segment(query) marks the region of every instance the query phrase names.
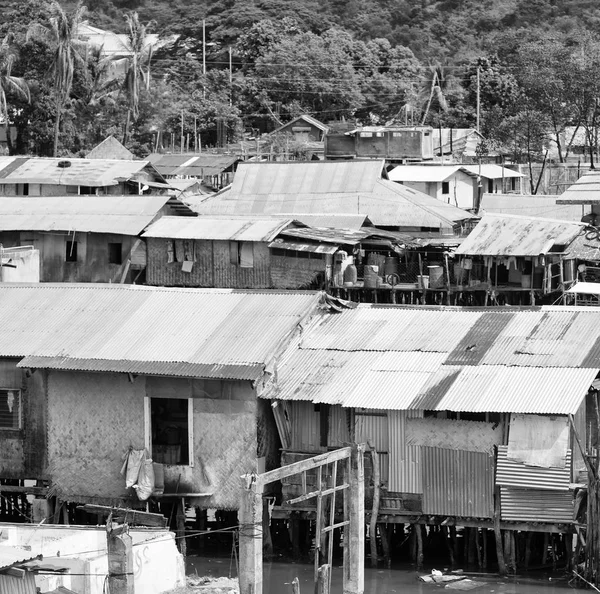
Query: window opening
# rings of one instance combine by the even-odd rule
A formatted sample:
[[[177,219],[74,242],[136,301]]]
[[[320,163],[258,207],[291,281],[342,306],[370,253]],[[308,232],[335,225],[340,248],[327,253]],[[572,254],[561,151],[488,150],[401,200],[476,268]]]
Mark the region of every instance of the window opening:
[[[108,243],[109,259],[109,264],[118,264],[118,265],[122,264],[122,243],[114,243]]]
[[[174,465],[186,465],[190,464],[189,453],[189,432],[190,428],[189,413],[189,399],[169,398],[150,398],[151,438],[152,457],[155,462]]]
[[[77,262],[77,241],[66,241],[66,247],[65,262]]]
[[[0,430],[4,429],[11,430],[17,430],[21,428],[21,397],[20,390],[16,390],[0,389]]]
[[[444,195],[448,195],[450,192],[450,184],[448,181],[444,181],[443,183],[442,181],[442,194]]]

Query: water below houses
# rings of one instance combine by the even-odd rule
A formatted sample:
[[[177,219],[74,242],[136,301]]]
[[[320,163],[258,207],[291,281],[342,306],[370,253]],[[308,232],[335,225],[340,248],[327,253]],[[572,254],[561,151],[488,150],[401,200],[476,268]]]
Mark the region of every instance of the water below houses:
[[[586,590],[569,586],[569,577],[562,573],[529,572],[515,577],[505,578],[489,573],[468,573],[469,579],[482,584],[472,590],[478,594],[567,594],[567,592],[582,592]],[[377,569],[365,568],[365,594],[433,594],[440,589],[444,589],[445,584],[424,583],[417,577],[429,572],[416,572],[410,565],[400,565],[391,569]],[[264,594],[284,594],[291,593],[291,583],[295,576],[299,578],[301,593],[313,592],[313,564],[275,561],[264,564]],[[187,574],[192,575],[219,577],[237,577],[235,557],[187,556]],[[342,568],[334,563],[331,592],[334,594],[342,592]]]

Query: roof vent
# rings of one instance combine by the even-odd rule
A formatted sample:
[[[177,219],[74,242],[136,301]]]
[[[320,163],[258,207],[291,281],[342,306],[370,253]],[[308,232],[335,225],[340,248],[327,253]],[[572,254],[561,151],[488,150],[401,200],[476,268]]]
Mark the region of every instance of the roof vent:
[[[63,161],[59,161],[57,165],[60,168],[67,168],[71,166],[71,162],[67,160],[61,160]]]

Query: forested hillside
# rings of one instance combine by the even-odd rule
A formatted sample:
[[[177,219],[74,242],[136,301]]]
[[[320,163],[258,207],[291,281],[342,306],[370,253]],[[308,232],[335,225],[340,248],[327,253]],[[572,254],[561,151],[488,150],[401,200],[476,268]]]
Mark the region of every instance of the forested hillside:
[[[73,2],[0,0],[3,19],[0,23],[0,111],[19,129],[19,140],[12,152],[81,154],[111,133],[142,155],[168,140],[177,142],[199,134],[206,145],[236,141],[252,131],[270,129],[304,112],[326,122],[352,120],[362,124],[405,123],[472,128],[476,121],[477,89],[479,79],[481,128],[491,143],[504,147],[515,161],[542,159],[550,138],[559,143],[559,159],[566,157],[571,147],[563,134],[568,125],[584,130],[593,146],[600,112],[600,4],[595,0],[249,0],[89,0],[87,8]],[[94,26],[126,34],[130,55],[116,67],[99,52],[84,48],[74,32],[84,19]],[[170,42],[156,52],[149,52],[145,40],[151,32]],[[206,35],[203,49],[203,22]]]

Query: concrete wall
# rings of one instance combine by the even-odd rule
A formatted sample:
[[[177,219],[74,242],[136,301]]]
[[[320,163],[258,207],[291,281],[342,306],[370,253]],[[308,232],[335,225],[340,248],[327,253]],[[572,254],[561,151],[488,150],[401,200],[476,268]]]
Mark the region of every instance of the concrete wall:
[[[73,234],[58,232],[42,233],[38,232],[0,233],[0,241],[6,248],[21,245],[32,245],[39,250],[40,266],[40,282],[119,282],[125,265],[113,264],[109,263],[108,243],[122,243],[122,262],[125,262],[137,237],[113,234],[79,233],[74,234],[77,245],[77,262],[66,262],[67,241],[73,241]],[[139,270],[130,270],[127,275],[126,282],[132,282],[133,278],[138,274]]]
[[[48,382],[48,453],[51,478],[60,498],[71,501],[111,503],[130,496],[120,471],[125,453],[129,447],[140,449],[151,443],[144,430],[150,423],[145,418],[145,397],[176,398],[193,398],[193,427],[194,465],[164,465],[165,491],[195,493],[214,493],[211,497],[193,499],[195,505],[228,509],[236,509],[239,501],[240,475],[257,469],[256,397],[250,382],[189,380],[173,378],[147,378],[139,375],[132,383],[125,374],[101,373],[81,373],[50,371]]]
[[[46,453],[45,449],[46,429],[46,380],[44,372],[40,371],[31,374],[16,367],[19,359],[0,359],[0,387],[7,389],[21,389],[21,402],[22,428],[18,430],[0,430],[0,478],[24,479],[29,478],[44,478],[46,469]]]
[[[155,286],[179,286],[233,288],[268,288],[272,286],[270,274],[270,251],[266,242],[252,242],[254,262],[253,267],[247,268],[231,262],[229,241],[213,241],[197,240],[193,241],[194,247],[195,260],[191,272],[182,272],[182,261],[168,262],[168,246],[173,240],[158,238],[148,238],[147,284]]]
[[[78,526],[43,526],[27,524],[3,524],[0,543],[12,546],[26,546],[30,548],[32,555],[43,555],[43,562],[69,568],[69,572],[63,575],[43,575],[36,576],[37,585],[45,592],[61,586],[86,594],[103,594],[105,590],[105,578],[108,572],[108,561],[106,549],[106,532],[104,527]],[[185,571],[183,558],[177,549],[173,533],[165,530],[137,528],[130,528],[129,532],[133,542],[133,567],[135,592],[147,594],[159,594],[185,585]]]

